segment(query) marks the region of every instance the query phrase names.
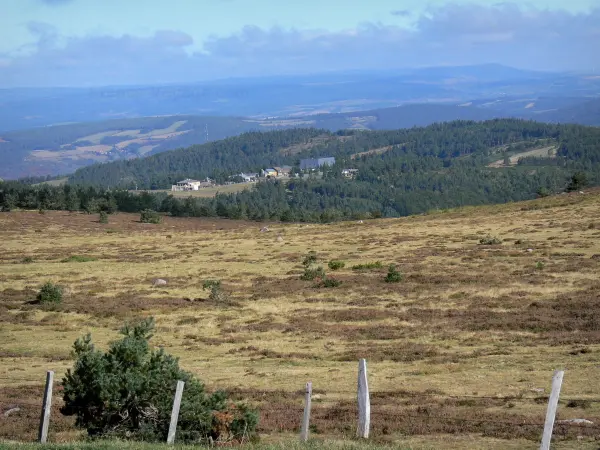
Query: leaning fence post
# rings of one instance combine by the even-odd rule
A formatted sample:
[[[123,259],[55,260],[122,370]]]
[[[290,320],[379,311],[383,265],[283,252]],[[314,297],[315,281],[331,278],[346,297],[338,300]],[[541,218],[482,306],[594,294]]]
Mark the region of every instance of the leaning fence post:
[[[46,443],[48,434],[49,423],[51,411],[51,406],[52,396],[54,371],[47,371],[46,383],[45,388],[39,428],[38,439],[39,443]]]
[[[185,382],[178,380],[172,409],[170,425],[167,438],[167,444],[173,444],[175,439],[177,425],[182,394]]]
[[[301,430],[300,440],[304,442],[308,440],[309,431],[309,427],[311,408],[312,384],[311,382],[306,383],[305,404],[303,419],[302,423]]]
[[[564,369],[559,371],[555,371],[553,376],[551,393],[549,399],[545,422],[541,445],[540,446],[540,450],[550,450],[550,444],[553,431],[553,427],[555,419],[561,387],[564,374]]]
[[[359,361],[358,386],[358,422],[357,437],[366,439],[369,437],[370,423],[370,402],[367,375],[367,367],[365,358]]]

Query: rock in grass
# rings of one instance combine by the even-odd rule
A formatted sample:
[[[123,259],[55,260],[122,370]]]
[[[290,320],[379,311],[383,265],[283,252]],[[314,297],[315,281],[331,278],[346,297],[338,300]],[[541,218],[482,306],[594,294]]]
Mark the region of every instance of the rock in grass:
[[[153,282],[153,286],[166,286],[168,284],[166,280],[162,279],[158,278],[160,279],[155,279]]]
[[[12,414],[19,412],[21,409],[18,407],[13,407],[8,409],[3,413],[4,418],[5,417],[9,417]]]
[[[559,424],[567,424],[586,425],[593,425],[593,422],[589,420],[585,419],[568,419],[564,420],[560,420],[556,422]]]

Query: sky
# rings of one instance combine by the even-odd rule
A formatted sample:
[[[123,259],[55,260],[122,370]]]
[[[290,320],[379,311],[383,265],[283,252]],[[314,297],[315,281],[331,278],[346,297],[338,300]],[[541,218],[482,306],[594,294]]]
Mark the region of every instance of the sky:
[[[218,0],[0,0],[0,88],[35,86],[64,86],[69,87],[193,82],[223,78],[302,74],[354,70],[387,71],[413,67],[497,63],[525,69],[563,71],[600,71],[600,0],[533,0],[515,3],[483,0],[474,1],[452,0]]]

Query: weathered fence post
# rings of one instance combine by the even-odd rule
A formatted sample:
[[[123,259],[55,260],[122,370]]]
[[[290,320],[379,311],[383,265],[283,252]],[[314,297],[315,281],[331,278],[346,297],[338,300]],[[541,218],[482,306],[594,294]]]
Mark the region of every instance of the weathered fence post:
[[[53,384],[54,371],[47,371],[46,383],[45,388],[39,429],[38,438],[39,443],[46,443],[48,434],[49,423],[51,412],[51,408]]]
[[[359,361],[358,386],[358,422],[357,437],[366,439],[369,437],[370,423],[370,401],[367,374],[367,367],[365,358]]]
[[[302,423],[301,430],[300,440],[304,442],[308,441],[309,431],[309,426],[311,410],[312,383],[309,381],[306,385],[305,404],[303,419]]]
[[[557,408],[564,373],[564,369],[559,371],[555,371],[553,376],[551,393],[549,399],[543,434],[540,450],[549,450]]]
[[[170,425],[167,438],[167,444],[173,444],[175,439],[176,432],[182,394],[185,382],[178,380],[172,409]]]

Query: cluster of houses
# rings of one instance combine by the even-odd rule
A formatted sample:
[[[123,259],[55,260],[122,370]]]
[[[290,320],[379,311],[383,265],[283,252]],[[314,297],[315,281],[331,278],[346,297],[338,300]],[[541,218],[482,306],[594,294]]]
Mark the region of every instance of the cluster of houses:
[[[265,168],[260,173],[241,173],[230,178],[239,178],[245,182],[255,182],[261,179],[275,179],[290,178],[292,175],[292,166],[275,166],[277,167]],[[183,180],[172,186],[172,191],[196,191],[203,188],[210,187],[215,185],[214,181],[207,178],[203,181],[188,179]],[[309,171],[316,170],[324,166],[333,166],[335,163],[335,157],[320,157],[322,158],[302,159],[299,167],[301,171]],[[355,169],[344,169],[341,174],[347,178],[354,178],[359,170]]]

